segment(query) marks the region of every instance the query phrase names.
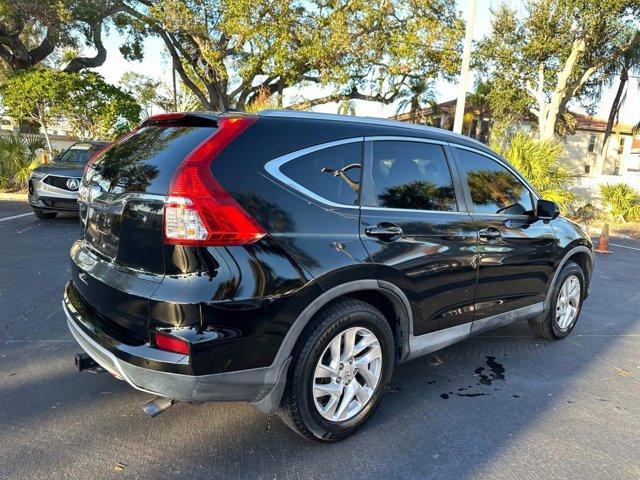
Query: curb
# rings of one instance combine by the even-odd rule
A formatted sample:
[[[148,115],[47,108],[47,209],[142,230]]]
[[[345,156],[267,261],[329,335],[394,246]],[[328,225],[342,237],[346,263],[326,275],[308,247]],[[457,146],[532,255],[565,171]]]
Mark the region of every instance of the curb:
[[[22,201],[26,202],[27,200],[27,194],[25,193],[0,193],[0,201]]]

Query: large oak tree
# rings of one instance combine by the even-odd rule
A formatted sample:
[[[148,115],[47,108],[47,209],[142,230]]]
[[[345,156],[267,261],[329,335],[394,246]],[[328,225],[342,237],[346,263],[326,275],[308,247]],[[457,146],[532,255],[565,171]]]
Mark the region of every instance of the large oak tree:
[[[181,79],[206,109],[217,110],[250,108],[258,99],[274,95],[282,106],[285,89],[299,86],[303,93],[311,91],[320,94],[298,98],[286,106],[294,108],[307,108],[324,103],[358,99],[390,104],[417,84],[435,80],[439,76],[449,76],[457,70],[458,56],[457,52],[462,26],[453,2],[444,0],[128,0],[115,21],[130,40],[122,52],[132,58],[141,58],[143,38],[154,34],[162,39]],[[305,86],[320,87],[305,90]]]
[[[537,119],[539,136],[543,139],[553,138],[562,122],[570,102],[574,101],[589,109],[599,98],[599,86],[621,56],[640,42],[638,23],[640,4],[639,0],[526,0],[519,10],[503,5],[494,14],[492,34],[480,44],[480,53],[487,61],[485,68],[492,85],[493,112],[499,116],[520,116],[530,114]],[[635,33],[628,36],[629,28]]]

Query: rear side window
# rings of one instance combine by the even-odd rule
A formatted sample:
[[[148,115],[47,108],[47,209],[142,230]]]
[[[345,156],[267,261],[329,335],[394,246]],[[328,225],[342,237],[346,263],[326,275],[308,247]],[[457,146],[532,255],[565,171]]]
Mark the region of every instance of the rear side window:
[[[513,173],[497,162],[485,156],[461,149],[457,149],[461,162],[462,168],[466,176],[475,212],[498,214],[511,214],[522,215],[533,211],[531,195],[528,189]]]
[[[215,127],[167,126],[154,126],[142,128],[129,137],[118,143],[97,158],[95,163],[97,174],[90,180],[99,182],[103,189],[116,193],[129,193],[127,192],[166,194],[176,169],[189,153],[215,132]]]
[[[283,164],[279,169],[283,174],[298,184],[316,195],[332,202],[344,205],[354,206],[358,204],[362,162],[362,142],[353,142],[316,151],[296,158]]]
[[[438,145],[420,142],[398,141],[377,141],[373,142],[372,169],[375,195],[379,207],[441,211],[457,211],[457,205],[451,176],[442,147]]]

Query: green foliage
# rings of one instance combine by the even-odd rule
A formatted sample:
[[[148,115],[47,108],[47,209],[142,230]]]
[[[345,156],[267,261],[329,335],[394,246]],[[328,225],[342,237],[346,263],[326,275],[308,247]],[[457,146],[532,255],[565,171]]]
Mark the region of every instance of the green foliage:
[[[625,183],[619,183],[615,184],[604,184],[600,185],[600,195],[603,206],[614,220],[619,220],[624,222],[633,221],[640,221],[640,193]]]
[[[86,68],[101,66],[107,57],[101,38],[103,22],[123,7],[123,2],[116,0],[0,0],[0,59],[1,67],[11,73],[40,66],[59,67],[68,72],[76,72]],[[95,48],[98,52],[92,57],[82,56],[82,51],[88,46]]]
[[[410,81],[408,88],[403,90],[398,97],[399,99],[396,111],[397,114],[408,110],[410,114],[410,119],[411,123],[418,123],[421,119],[418,117],[422,108],[428,105],[432,107],[432,111],[437,108],[436,95],[435,88],[431,79],[426,78],[417,80]]]
[[[23,71],[12,76],[5,81],[0,89],[4,105],[7,109],[10,115],[19,120],[30,120],[39,122],[43,127],[49,126],[51,121],[72,109],[72,100],[69,94],[74,88],[74,75],[47,69]]]
[[[308,108],[317,104],[353,99],[371,100],[390,104],[415,81],[426,82],[456,73],[458,68],[457,48],[463,28],[454,3],[446,0],[313,0],[309,1],[273,0],[216,0],[205,2],[198,0],[166,0],[158,2],[132,2],[133,7],[117,17],[115,23],[131,41],[123,49],[128,56],[140,57],[140,40],[149,35],[159,35],[165,43],[183,81],[198,97],[204,108],[217,110],[231,107],[244,109],[258,99],[261,90],[266,88],[270,95],[281,94],[286,88],[310,85],[322,86],[328,95],[304,101],[289,107]]]
[[[630,46],[640,42],[640,32],[630,39],[626,33],[630,27],[638,33],[637,19],[640,12],[640,3],[636,0],[525,0],[522,6],[513,7],[503,4],[493,13],[492,34],[480,43],[479,48],[485,59],[482,70],[484,78],[492,83],[490,99],[493,114],[499,123],[509,123],[518,119],[537,118],[540,138],[552,138],[554,134],[562,134],[571,130],[565,116],[569,102],[575,101],[588,110],[594,108],[600,97],[600,79],[607,76],[620,55]]]
[[[30,172],[42,162],[42,153],[46,146],[44,138],[40,135],[29,134],[19,135],[10,132],[8,137],[0,137],[0,188],[4,189],[13,188],[25,188]]]
[[[172,99],[166,98],[161,92],[162,82],[149,76],[133,72],[127,72],[122,75],[120,82],[120,88],[134,97],[141,107],[143,117],[146,118],[154,114],[154,108],[156,108],[161,104],[169,103]]]
[[[105,82],[101,76],[93,72],[69,73],[47,69],[34,69],[20,72],[10,77],[0,88],[4,104],[9,114],[19,120],[37,121],[45,132],[56,121],[63,119],[67,120],[76,134],[82,138],[111,138],[123,131],[129,130],[139,121],[140,107],[132,96]]]
[[[520,132],[512,136],[505,147],[495,144],[491,146],[513,165],[538,191],[542,198],[556,202],[561,208],[566,209],[570,203],[575,200],[575,196],[569,189],[575,182],[572,172],[559,160],[565,148],[559,142],[551,140],[538,140]]]
[[[99,75],[93,72],[83,72],[75,74],[65,74],[74,76],[73,88],[69,93],[71,100],[71,108],[65,114],[73,130],[80,138],[91,139],[113,139],[123,133],[132,129],[139,123],[141,108],[133,96],[108,83]]]

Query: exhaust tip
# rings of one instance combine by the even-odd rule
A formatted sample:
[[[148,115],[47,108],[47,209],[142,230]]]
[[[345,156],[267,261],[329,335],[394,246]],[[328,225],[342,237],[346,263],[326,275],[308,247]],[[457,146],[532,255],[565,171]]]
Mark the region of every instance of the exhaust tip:
[[[163,397],[156,397],[149,401],[142,406],[143,411],[150,417],[155,417],[159,415],[170,408],[175,402],[175,400]]]

